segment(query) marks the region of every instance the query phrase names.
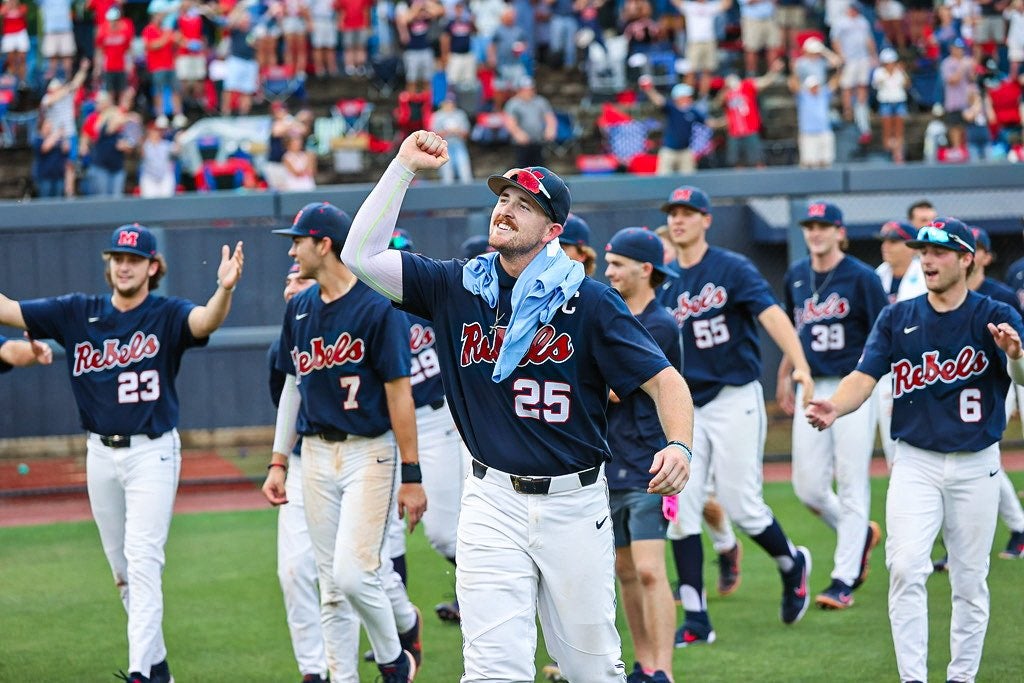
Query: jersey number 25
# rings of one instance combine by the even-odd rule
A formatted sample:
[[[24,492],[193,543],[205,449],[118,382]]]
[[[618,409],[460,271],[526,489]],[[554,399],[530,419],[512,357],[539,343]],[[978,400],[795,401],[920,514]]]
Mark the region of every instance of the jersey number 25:
[[[515,412],[518,417],[542,420],[549,423],[564,423],[570,418],[571,388],[569,384],[561,382],[547,381],[540,383],[535,380],[522,378],[516,380],[513,385],[513,389],[515,396]]]

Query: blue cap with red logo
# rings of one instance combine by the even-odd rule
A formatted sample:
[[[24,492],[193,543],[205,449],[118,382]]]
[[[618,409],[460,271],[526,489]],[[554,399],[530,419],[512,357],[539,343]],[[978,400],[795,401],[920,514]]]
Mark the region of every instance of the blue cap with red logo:
[[[833,203],[823,202],[809,202],[804,216],[800,219],[799,224],[805,226],[812,224],[825,224],[832,225],[836,227],[844,227],[842,211]]]
[[[293,262],[289,267],[286,278],[290,278],[293,274],[297,276],[300,272],[300,268],[298,262]]]
[[[991,240],[989,235],[986,230],[977,226],[970,226],[968,228],[975,239],[976,247],[984,250],[990,252],[992,251]]]
[[[645,227],[626,227],[615,233],[605,247],[605,252],[620,255],[644,263],[650,263],[654,270],[667,277],[673,278],[678,277],[677,273],[667,268],[664,264],[664,247],[660,238],[654,233]]]
[[[515,187],[524,191],[553,222],[564,226],[570,211],[571,199],[568,187],[558,175],[546,168],[538,167],[514,168],[501,175],[492,175],[487,180],[488,187],[498,196],[508,187]]]
[[[976,245],[975,237],[967,226],[958,219],[950,217],[939,217],[919,230],[915,239],[907,241],[907,245],[916,249],[931,245],[965,253],[975,253]]]
[[[681,206],[689,207],[705,214],[711,213],[711,203],[706,193],[694,186],[682,186],[673,190],[666,202],[662,205],[661,210],[668,214],[674,207]]]
[[[133,223],[120,226],[115,229],[111,237],[111,245],[102,253],[129,253],[149,259],[155,258],[157,254],[157,247],[156,238],[150,230],[138,223]]]
[[[916,230],[913,225],[904,221],[897,221],[893,220],[885,223],[881,228],[878,237],[883,240],[891,240],[908,241],[914,239],[916,234]]]
[[[590,238],[590,229],[587,223],[576,214],[570,213],[567,218],[563,226],[563,231],[559,236],[559,242],[564,245],[588,246]]]
[[[402,251],[413,251],[414,249],[413,243],[408,233],[404,230],[400,228],[395,228],[389,243],[389,248]]]
[[[290,236],[310,236],[316,238],[330,237],[335,244],[344,243],[349,231],[351,220],[346,213],[334,205],[327,202],[314,202],[306,205],[297,213],[290,227],[271,231],[275,234]]]

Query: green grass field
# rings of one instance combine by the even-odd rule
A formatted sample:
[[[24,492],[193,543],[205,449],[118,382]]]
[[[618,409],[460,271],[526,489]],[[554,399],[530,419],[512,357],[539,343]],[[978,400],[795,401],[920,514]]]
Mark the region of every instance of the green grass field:
[[[174,520],[167,552],[165,632],[172,668],[179,683],[214,683],[222,681],[297,682],[275,569],[275,512],[269,511],[184,515]],[[111,674],[126,663],[125,620],[92,522],[0,530],[0,681],[113,681]],[[710,611],[719,639],[714,645],[675,651],[675,680],[732,681],[876,681],[897,679],[885,604],[886,575],[881,547],[872,560],[872,577],[857,594],[857,604],[845,612],[823,612],[812,607],[801,623],[787,628],[778,621],[779,580],[773,564],[750,541],[745,541],[742,587],[728,599],[710,595]],[[411,596],[425,611],[425,665],[417,681],[450,683],[460,680],[460,630],[437,622],[432,613],[433,604],[451,598],[453,578],[449,566],[429,549],[419,529],[410,539]],[[1019,681],[1021,610],[1024,600],[1024,563],[997,559],[993,553],[991,577],[992,615],[979,681]],[[834,539],[826,527],[797,503],[788,484],[767,485],[767,500],[790,535],[813,552],[812,590],[819,591],[828,583]],[[932,681],[943,680],[948,654],[949,589],[947,577],[938,574],[929,580],[931,627],[929,663]],[[874,482],[873,517],[883,519],[884,481]],[[995,541],[997,552],[1007,540],[1007,530],[1000,525]],[[624,660],[632,667],[630,639],[624,635]],[[362,680],[373,681],[377,670],[364,664]],[[713,586],[715,568],[709,552],[707,576]],[[547,661],[542,649],[538,654],[538,667]],[[1015,483],[1024,487],[1024,475],[1017,473]]]

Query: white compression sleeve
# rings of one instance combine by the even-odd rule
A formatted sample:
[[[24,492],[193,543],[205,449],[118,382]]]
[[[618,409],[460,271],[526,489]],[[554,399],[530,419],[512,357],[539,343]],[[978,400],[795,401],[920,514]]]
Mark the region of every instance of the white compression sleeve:
[[[392,161],[355,216],[342,253],[342,261],[363,282],[381,294],[396,302],[402,302],[402,258],[400,252],[388,249],[389,244],[405,194],[414,175],[396,159]]]
[[[301,403],[301,399],[294,374],[287,374],[278,407],[273,448],[273,452],[290,455],[297,440],[296,422]]]
[[[1024,385],[1024,355],[1020,358],[1015,360],[1009,359],[1007,364],[1009,376],[1015,384]]]

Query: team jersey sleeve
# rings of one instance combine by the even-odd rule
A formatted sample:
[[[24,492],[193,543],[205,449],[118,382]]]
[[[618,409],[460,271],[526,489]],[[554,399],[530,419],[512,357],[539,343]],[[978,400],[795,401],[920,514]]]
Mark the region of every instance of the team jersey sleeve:
[[[755,318],[767,309],[778,303],[768,283],[748,258],[740,257],[732,270],[728,289],[730,297],[735,297],[738,304],[745,306]]]
[[[291,354],[294,344],[293,333],[289,323],[294,317],[294,307],[290,301],[285,312],[280,335],[277,344],[277,352],[273,362],[273,368],[281,373],[296,375],[296,370]]]
[[[446,295],[449,284],[448,277],[454,262],[433,259],[409,252],[401,252],[403,261],[402,272],[403,299],[396,305],[403,310],[427,320],[433,320],[435,308]]]
[[[890,371],[891,367],[891,354],[892,342],[893,306],[886,306],[882,310],[875,322],[864,348],[862,355],[857,365],[856,370],[878,379]]]
[[[188,300],[179,298],[172,298],[167,301],[174,307],[172,309],[175,320],[175,327],[180,330],[180,342],[183,348],[204,347],[209,343],[209,336],[200,338],[196,338],[191,332],[191,328],[188,323],[188,318],[192,310],[196,308],[196,304]]]
[[[12,366],[5,362],[0,357],[0,374],[11,370]],[[9,340],[7,338],[0,334],[0,348]]]
[[[792,289],[793,275],[793,270],[791,267],[786,273],[784,279],[784,309],[788,318],[795,324],[795,315],[794,317],[795,302]]]
[[[410,376],[412,362],[409,339],[410,323],[405,313],[392,307],[388,304],[382,319],[377,325],[371,338],[370,345],[374,352],[369,354],[371,363],[382,382],[388,382],[398,378]]]
[[[67,294],[59,297],[29,300],[20,302],[22,315],[28,332],[34,339],[52,339],[63,346],[65,342],[64,325],[78,318],[79,307],[75,304],[82,298],[77,294]]]
[[[610,288],[602,297],[594,312],[597,320],[597,337],[593,342],[595,359],[607,383],[618,396],[627,396],[669,365],[669,361],[650,334],[629,310],[619,294]]]

